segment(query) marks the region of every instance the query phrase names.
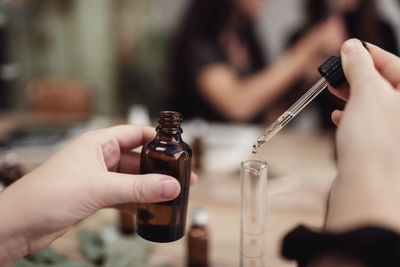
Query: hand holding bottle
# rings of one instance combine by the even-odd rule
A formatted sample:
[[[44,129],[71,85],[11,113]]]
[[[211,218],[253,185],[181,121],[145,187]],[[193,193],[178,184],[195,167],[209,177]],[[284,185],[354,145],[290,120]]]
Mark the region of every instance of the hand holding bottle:
[[[153,128],[134,126],[118,126],[106,129],[88,132],[77,139],[35,170],[25,176],[2,192],[0,196],[0,266],[9,266],[17,259],[25,255],[36,251],[48,245],[67,231],[70,226],[94,213],[101,208],[115,206],[119,208],[134,211],[135,207],[133,203],[146,202],[160,202],[174,199],[180,192],[180,185],[176,179],[167,175],[155,174],[139,175],[140,153],[131,151],[137,147],[143,145],[155,137],[155,132]],[[196,181],[196,176],[192,174],[192,182]]]

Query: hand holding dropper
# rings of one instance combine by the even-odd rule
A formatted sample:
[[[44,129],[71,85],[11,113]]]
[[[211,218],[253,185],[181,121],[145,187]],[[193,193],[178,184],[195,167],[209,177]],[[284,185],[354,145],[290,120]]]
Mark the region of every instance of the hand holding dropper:
[[[318,81],[301,97],[290,107],[274,122],[267,128],[265,130],[263,134],[259,136],[256,143],[254,143],[252,153],[256,154],[259,148],[262,146],[274,136],[296,116],[302,110],[317,96],[330,84],[332,87],[337,88],[344,84],[346,80],[343,70],[340,57],[332,56],[317,69],[322,76],[322,78]],[[368,49],[366,44],[367,43],[363,42],[364,47]]]

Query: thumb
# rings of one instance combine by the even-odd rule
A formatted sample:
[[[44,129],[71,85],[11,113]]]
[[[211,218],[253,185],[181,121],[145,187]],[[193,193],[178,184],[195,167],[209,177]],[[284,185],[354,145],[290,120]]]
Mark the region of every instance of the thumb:
[[[133,175],[110,172],[107,172],[103,180],[98,182],[99,190],[99,196],[102,207],[106,207],[126,203],[150,203],[168,201],[177,197],[180,192],[180,184],[176,179],[170,176],[159,174]]]
[[[380,85],[383,80],[383,78],[376,69],[372,58],[368,52],[365,48],[360,40],[356,39],[351,39],[342,44],[341,54],[342,64],[345,75],[351,87],[351,91],[350,94],[356,93],[361,90],[365,90],[369,88],[375,88]]]

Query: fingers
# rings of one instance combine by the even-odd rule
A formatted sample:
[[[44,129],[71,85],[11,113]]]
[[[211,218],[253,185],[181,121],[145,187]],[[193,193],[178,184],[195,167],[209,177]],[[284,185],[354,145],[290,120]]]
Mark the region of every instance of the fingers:
[[[198,178],[197,174],[196,174],[192,172],[191,175],[190,183],[191,185],[195,185],[197,183],[198,179]]]
[[[400,75],[398,75],[400,72],[400,58],[372,44],[368,44],[368,49],[369,53],[373,60],[375,68],[380,74],[386,80],[392,84],[392,86],[400,90]],[[366,51],[358,47],[363,56],[354,56],[353,54],[353,59],[348,58],[344,60],[343,64],[346,72],[346,76],[350,76],[354,72],[356,72],[356,70],[352,71],[354,68],[347,65],[355,65],[357,70],[362,63],[349,63],[352,61],[357,61],[354,59],[355,57],[362,62],[367,62],[368,68],[374,74],[370,61],[366,56]],[[350,92],[348,83],[337,89],[335,89],[329,86],[329,91],[336,96],[341,99],[347,101],[349,97]],[[354,45],[359,46],[360,40],[352,39],[347,42],[343,45],[343,49],[342,53],[346,54],[348,47]],[[382,77],[379,77],[378,80],[382,80]],[[364,83],[366,83],[367,79],[364,79]],[[362,78],[364,76],[358,75]],[[358,74],[354,74],[354,76]],[[355,82],[353,79],[353,83]]]
[[[117,173],[109,172],[102,177],[101,181],[97,181],[96,198],[98,199],[100,207],[107,207],[125,203],[149,203],[169,201],[177,197],[180,192],[180,183],[174,178],[169,176],[158,174],[136,175],[121,174]]]
[[[343,114],[343,111],[338,110],[334,110],[331,115],[331,118],[334,124],[337,126],[339,125]]]
[[[102,154],[99,158],[108,170],[115,171],[119,169],[120,163],[121,152],[128,152],[137,147],[146,144],[155,137],[155,131],[151,127],[124,125],[117,126],[100,130],[89,132],[84,135],[82,140],[94,140],[94,145],[100,147]],[[128,165],[124,165],[125,168]]]
[[[370,54],[374,60],[375,66],[382,76],[386,79],[395,87],[400,88],[400,58],[382,49],[377,46],[370,44],[368,44]]]
[[[139,174],[140,170],[140,153],[138,152],[131,151],[121,152],[120,158],[118,172],[128,174]]]
[[[364,91],[370,88],[377,88],[382,87],[383,83],[387,83],[379,73],[375,67],[373,60],[368,51],[365,49],[360,40],[354,39],[350,39],[343,44],[341,52],[342,63],[345,74],[348,82],[351,86],[352,89],[350,93],[358,94],[361,90]]]
[[[130,174],[139,174],[140,172],[140,153],[132,151],[128,152],[125,152],[121,153],[119,166],[118,171],[119,173]],[[195,173],[192,172],[191,175],[190,184],[193,185],[197,183],[198,177]]]
[[[128,212],[133,213],[135,213],[137,208],[136,203],[121,203],[123,204],[119,204],[112,206],[115,208],[119,210]],[[191,175],[191,179],[190,184],[193,185],[197,183],[198,177],[195,173],[192,172]]]
[[[338,88],[333,88],[333,87],[329,85],[328,88],[330,92],[331,93],[337,97],[345,101],[347,101],[349,97],[350,92],[349,91],[349,85],[347,83],[342,86]]]
[[[143,126],[125,125],[120,125],[122,126],[117,126],[109,128],[103,130],[106,138],[116,138],[118,142],[121,149],[127,151],[137,147],[145,144],[154,138],[155,134],[154,128],[150,127]]]

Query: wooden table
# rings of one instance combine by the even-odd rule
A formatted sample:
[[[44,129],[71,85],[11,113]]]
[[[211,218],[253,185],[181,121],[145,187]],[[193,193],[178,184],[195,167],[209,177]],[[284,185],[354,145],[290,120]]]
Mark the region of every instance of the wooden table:
[[[267,230],[267,243],[266,251],[267,265],[272,267],[295,266],[294,262],[288,262],[281,259],[279,255],[281,238],[291,229],[300,223],[319,228],[323,223],[326,201],[330,185],[336,173],[332,148],[332,140],[328,135],[312,136],[300,136],[284,132],[271,141],[260,153],[260,157],[269,163],[268,197]],[[210,246],[211,246],[210,257],[213,266],[239,266],[240,222],[240,188],[239,173],[213,173],[201,172],[199,176],[199,182],[191,188],[189,209],[196,206],[205,207],[209,213],[210,219],[209,227],[211,235]],[[54,243],[53,247],[75,257],[80,257],[76,251],[78,230],[85,228],[98,228],[105,223],[117,218],[114,210],[105,210],[99,212],[86,220],[72,230],[64,237]],[[169,244],[151,244],[152,250],[151,262],[155,264],[168,262],[175,266],[185,266],[185,239]]]
[[[280,243],[283,236],[291,229],[301,223],[309,226],[318,227],[322,226],[328,192],[333,179],[336,173],[334,159],[332,138],[328,135],[310,136],[301,136],[286,132],[282,132],[260,151],[260,159],[266,160],[269,165],[268,196],[266,256],[267,260],[267,266],[277,267],[282,266],[297,266],[292,262],[283,261],[280,257]],[[239,266],[240,222],[240,181],[239,172],[230,174],[216,173],[200,173],[200,182],[191,189],[190,206],[202,206],[206,208],[210,215],[211,245],[211,261],[214,266]],[[175,266],[183,266],[184,252],[184,240],[168,245],[154,245],[155,252],[162,260],[173,262]]]
[[[287,131],[283,131],[269,142],[259,153],[259,158],[268,162],[269,166],[268,192],[267,235],[266,250],[267,266],[295,266],[294,262],[288,262],[281,259],[279,255],[281,238],[291,229],[301,223],[309,226],[318,227],[322,226],[327,196],[329,189],[336,172],[333,151],[333,141],[330,135],[300,135]],[[199,172],[199,182],[191,188],[189,209],[196,206],[205,207],[209,213],[210,219],[209,227],[211,235],[210,246],[210,259],[213,266],[239,266],[239,246],[240,236],[239,232],[240,218],[240,190],[239,171],[232,173]],[[106,209],[98,212],[75,226],[63,237],[53,243],[52,247],[64,254],[78,260],[82,257],[77,250],[77,240],[78,232],[82,229],[99,229],[106,223],[116,219],[116,210]],[[185,238],[176,242],[167,244],[151,243],[151,263],[170,263],[174,266],[185,266]]]

